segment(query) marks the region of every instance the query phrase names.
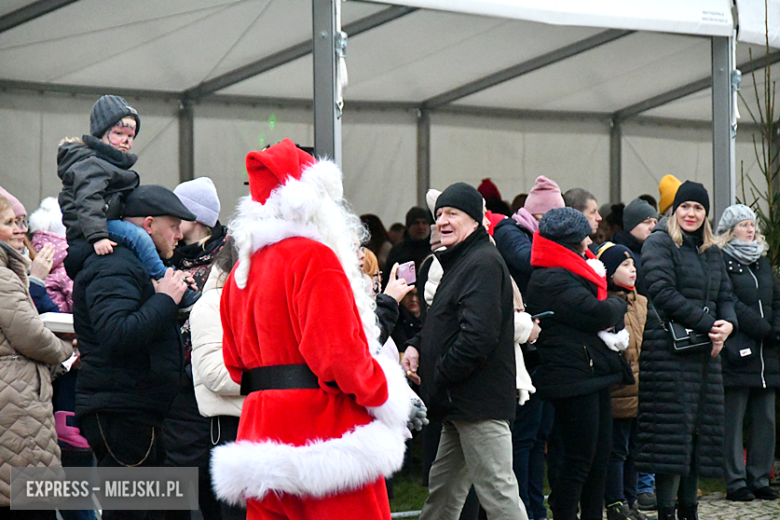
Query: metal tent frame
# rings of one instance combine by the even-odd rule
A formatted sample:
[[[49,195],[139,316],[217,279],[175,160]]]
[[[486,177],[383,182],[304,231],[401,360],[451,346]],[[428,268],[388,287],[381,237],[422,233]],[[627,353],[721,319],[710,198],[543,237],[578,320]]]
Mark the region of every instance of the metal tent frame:
[[[731,75],[734,38],[711,37],[711,75],[609,113],[494,109],[453,103],[468,96],[583,53],[629,35],[635,31],[610,29],[441,93],[419,103],[348,101],[347,110],[414,111],[417,116],[417,200],[423,204],[430,181],[431,114],[447,113],[531,120],[578,120],[597,121],[610,126],[610,199],[616,203],[621,197],[622,125],[628,121],[696,128],[712,128],[714,205],[716,217],[733,200],[735,180],[734,167],[734,143],[735,131],[732,127],[732,80]],[[139,89],[111,88],[119,95],[179,102],[179,177],[182,182],[194,178],[194,137],[195,105],[210,102],[306,109],[314,111],[315,150],[318,155],[332,157],[339,163],[341,155],[341,110],[336,101],[337,62],[340,43],[337,24],[337,0],[312,0],[312,38],[298,43],[179,92]],[[218,91],[296,60],[313,53],[314,71],[314,100],[225,95]],[[703,90],[712,88],[712,123],[640,116],[645,112]],[[40,0],[0,17],[0,33],[72,4],[78,0]],[[12,90],[96,95],[104,93],[105,88],[79,85],[0,80],[0,90]],[[351,36],[361,34],[399,19],[419,9],[408,7],[392,6],[344,26],[343,31]],[[780,51],[748,63],[737,64],[737,68],[747,73],[780,61]]]

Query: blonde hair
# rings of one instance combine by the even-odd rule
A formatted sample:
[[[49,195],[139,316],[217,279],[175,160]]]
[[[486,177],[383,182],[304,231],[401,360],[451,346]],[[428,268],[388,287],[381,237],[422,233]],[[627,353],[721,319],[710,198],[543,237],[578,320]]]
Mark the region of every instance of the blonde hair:
[[[679,249],[682,244],[683,238],[681,229],[677,220],[676,212],[673,212],[667,222],[667,231],[670,236]],[[702,252],[716,244],[716,240],[709,221],[705,218],[702,225],[703,229],[703,244],[698,248],[698,252]]]
[[[365,255],[363,267],[363,273],[370,276],[375,275],[379,270],[379,266],[377,258],[375,254],[371,250],[366,247],[364,250],[364,255]]]

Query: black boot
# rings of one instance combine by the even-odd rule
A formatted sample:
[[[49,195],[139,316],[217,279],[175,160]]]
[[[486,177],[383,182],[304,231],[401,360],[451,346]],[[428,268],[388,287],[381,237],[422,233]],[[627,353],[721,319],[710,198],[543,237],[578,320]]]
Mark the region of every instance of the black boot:
[[[658,507],[658,520],[676,520],[675,513],[675,507],[666,508]]]
[[[679,506],[678,511],[678,520],[698,520],[698,506],[699,505],[695,504],[691,506]]]

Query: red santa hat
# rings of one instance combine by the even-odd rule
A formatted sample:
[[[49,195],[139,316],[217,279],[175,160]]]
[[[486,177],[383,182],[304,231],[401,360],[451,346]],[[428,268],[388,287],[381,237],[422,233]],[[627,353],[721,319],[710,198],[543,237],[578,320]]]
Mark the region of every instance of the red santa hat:
[[[284,139],[279,143],[265,150],[249,152],[246,157],[246,167],[249,178],[250,193],[253,200],[264,205],[273,191],[286,184],[289,179],[300,180],[304,169],[315,163],[314,158],[310,155],[296,146],[290,139]]]
[[[235,277],[239,288],[245,287],[252,253],[266,246],[294,236],[304,237],[322,241],[320,232],[311,221],[311,217],[319,207],[324,197],[338,202],[343,197],[342,174],[337,165],[331,161],[325,160],[318,161],[295,145],[289,138],[262,151],[251,151],[246,158],[246,166],[249,179],[250,196],[242,199],[237,208],[238,215],[230,224],[239,255],[239,264]]]

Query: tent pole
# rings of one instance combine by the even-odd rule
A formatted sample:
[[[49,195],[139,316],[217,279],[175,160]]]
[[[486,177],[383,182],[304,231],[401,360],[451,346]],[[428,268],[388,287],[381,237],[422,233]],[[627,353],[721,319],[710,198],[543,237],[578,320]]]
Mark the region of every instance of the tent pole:
[[[314,144],[316,157],[328,157],[340,166],[342,161],[341,144],[341,109],[337,103],[337,86],[336,21],[336,3],[342,0],[312,0],[313,18],[313,67],[314,89]]]
[[[178,116],[179,124],[179,182],[185,182],[194,179],[194,112],[192,102],[187,99],[182,99],[180,103],[180,108]]]
[[[417,203],[422,207],[427,207],[426,196],[427,192],[430,187],[430,133],[431,129],[430,112],[427,108],[422,108],[418,111],[417,134]]]
[[[610,131],[610,200],[611,204],[618,204],[622,199],[622,125],[619,119],[612,119]]]
[[[736,129],[732,126],[733,102],[731,79],[731,72],[733,68],[733,51],[734,39],[727,37],[711,37],[712,66],[712,95],[713,167],[713,211],[711,215],[716,223],[724,210],[733,203],[736,189],[735,174],[735,141]]]

